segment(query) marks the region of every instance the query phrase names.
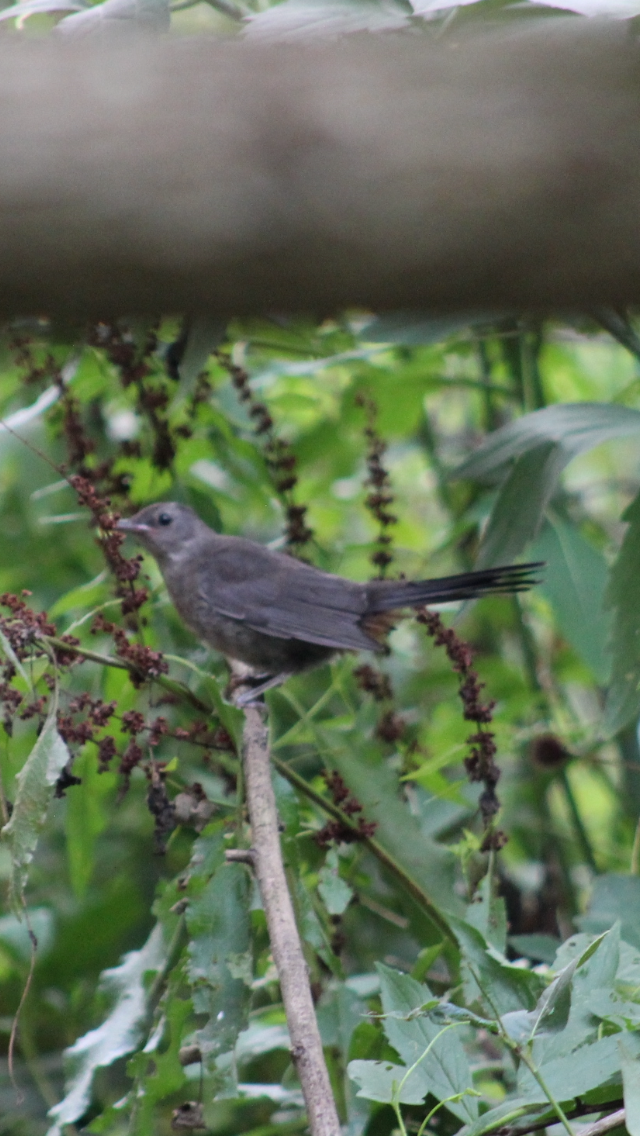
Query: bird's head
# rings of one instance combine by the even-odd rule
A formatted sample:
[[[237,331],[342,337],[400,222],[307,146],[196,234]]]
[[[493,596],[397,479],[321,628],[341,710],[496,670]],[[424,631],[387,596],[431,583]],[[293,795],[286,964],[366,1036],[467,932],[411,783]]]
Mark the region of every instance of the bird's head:
[[[210,535],[211,531],[190,507],[173,502],[162,502],[144,508],[130,518],[123,518],[116,525],[117,530],[132,535],[155,557],[160,560],[170,557],[186,549],[187,545],[199,535],[203,530]]]

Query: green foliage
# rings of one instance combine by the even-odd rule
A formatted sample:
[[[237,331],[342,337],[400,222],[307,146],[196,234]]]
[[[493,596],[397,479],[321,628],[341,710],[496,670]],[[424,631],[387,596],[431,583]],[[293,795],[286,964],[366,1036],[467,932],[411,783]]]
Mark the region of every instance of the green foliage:
[[[149,1136],[198,1123],[216,1136],[282,1136],[306,1130],[306,1120],[261,903],[249,866],[225,855],[250,849],[239,753],[242,716],[225,698],[226,666],[180,625],[154,563],[114,538],[113,515],[162,497],[186,502],[214,527],[300,553],[322,568],[364,581],[391,555],[388,575],[441,575],[523,556],[547,561],[541,588],[515,599],[496,597],[443,617],[473,648],[497,748],[501,814],[492,819],[494,783],[472,753],[490,726],[464,717],[458,671],[424,624],[402,620],[380,665],[348,656],[268,694],[275,783],[286,866],[338,1109],[349,1136],[516,1134],[625,1108],[630,1136],[640,1135],[640,837],[638,517],[639,340],[631,318],[609,311],[565,325],[513,313],[476,313],[446,321],[427,313],[356,313],[321,322],[287,316],[222,323],[212,316],[103,324],[72,332],[35,319],[3,329],[0,354],[0,518],[4,539],[0,568],[2,878],[16,908],[0,916],[0,1020],[7,1058],[0,1070],[0,1131],[22,1136],[72,1131]],[[289,38],[405,27],[446,38],[468,23],[538,19],[538,5],[489,0],[453,6],[371,0],[285,0],[254,5],[245,32]],[[68,26],[100,27],[110,18],[165,27],[169,4],[110,0],[93,6],[63,0],[54,7]],[[234,4],[174,13],[173,31],[230,30]],[[53,10],[52,0],[23,0],[0,14],[7,21]],[[9,1037],[19,1008],[13,1070],[25,1100],[18,1106],[8,1071]]]
[[[639,877],[625,872],[633,860],[634,749],[611,732],[637,713],[635,619],[632,453],[619,439],[636,425],[637,410],[597,400],[616,391],[594,363],[587,383],[583,360],[603,342],[592,326],[566,341],[552,324],[540,363],[543,385],[575,400],[530,414],[517,402],[482,386],[489,366],[492,387],[510,388],[513,366],[499,329],[457,330],[449,341],[403,344],[368,341],[366,327],[348,318],[316,327],[302,321],[238,324],[203,370],[168,378],[162,358],[178,327],[90,330],[89,345],[50,346],[45,330],[31,336],[3,390],[5,419],[27,421],[29,449],[7,432],[1,437],[2,523],[13,533],[12,554],[0,564],[3,595],[4,799],[14,801],[0,865],[38,942],[33,977],[20,1018],[16,1067],[34,1102],[19,1133],[62,1132],[70,1122],[98,1132],[151,1135],[191,1108],[212,1133],[302,1131],[305,1121],[259,897],[246,864],[227,862],[225,852],[250,846],[237,756],[242,716],[224,699],[225,665],[192,639],[168,604],[156,567],[146,559],[141,572],[110,542],[110,512],[162,495],[192,503],[211,524],[264,541],[300,538],[300,516],[315,534],[303,553],[323,567],[363,579],[378,548],[392,550],[390,572],[445,573],[468,567],[498,536],[494,561],[519,548],[548,562],[542,588],[518,600],[486,599],[454,622],[479,651],[476,664],[494,711],[506,848],[495,826],[483,827],[478,785],[466,779],[469,731],[448,659],[416,625],[401,623],[380,670],[347,659],[294,679],[268,696],[283,848],[338,1106],[350,1132],[433,1129],[470,1135],[615,1108],[623,1098],[634,1115],[640,980]],[[10,915],[0,918],[0,992],[8,1030],[33,956],[26,926]],[[383,461],[398,523],[379,526],[370,487],[372,435],[389,443]],[[67,389],[43,401],[40,393],[72,356]],[[471,432],[480,440],[499,411],[505,424],[461,464]],[[497,498],[470,477],[504,478]],[[600,707],[628,706],[608,728]],[[625,348],[613,359],[628,386]],[[195,347],[220,331],[206,326],[193,339]],[[626,536],[615,520],[628,507]],[[65,1050],[66,1088],[58,1071]]]

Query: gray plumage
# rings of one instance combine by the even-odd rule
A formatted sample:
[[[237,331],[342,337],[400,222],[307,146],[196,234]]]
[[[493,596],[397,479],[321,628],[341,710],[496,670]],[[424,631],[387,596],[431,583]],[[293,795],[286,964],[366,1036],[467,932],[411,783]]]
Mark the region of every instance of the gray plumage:
[[[119,521],[118,529],[131,533],[155,556],[172,600],[181,616],[199,638],[228,657],[242,661],[269,678],[261,690],[292,674],[322,663],[338,650],[382,650],[379,638],[393,623],[388,614],[403,608],[493,594],[526,590],[535,582],[534,571],[540,565],[528,564],[471,572],[438,579],[418,581],[376,580],[361,584],[326,572],[244,538],[220,535],[207,526],[190,508],[172,502],[145,507],[130,519]]]

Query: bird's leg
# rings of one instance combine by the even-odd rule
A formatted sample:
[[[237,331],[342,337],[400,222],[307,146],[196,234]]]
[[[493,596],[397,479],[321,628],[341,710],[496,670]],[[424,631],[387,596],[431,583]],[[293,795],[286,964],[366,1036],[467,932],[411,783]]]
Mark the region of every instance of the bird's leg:
[[[295,672],[282,672],[276,675],[264,675],[244,676],[240,682],[236,682],[235,686],[241,686],[245,688],[238,696],[232,699],[237,707],[244,707],[260,700],[265,692],[278,686],[285,682]]]

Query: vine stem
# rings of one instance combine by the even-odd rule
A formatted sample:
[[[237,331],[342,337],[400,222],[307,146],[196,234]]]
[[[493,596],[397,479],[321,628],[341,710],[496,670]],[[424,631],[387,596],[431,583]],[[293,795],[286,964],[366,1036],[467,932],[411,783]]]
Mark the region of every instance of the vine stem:
[[[253,864],[260,890],[270,938],[272,952],[279,979],[291,1042],[291,1051],[298,1073],[306,1105],[311,1136],[340,1136],[340,1126],[324,1056],[312,998],[308,972],[286,879],[280,844],[277,808],[271,777],[268,725],[265,707],[254,704],[246,707],[243,734],[243,761],[247,803],[252,834]]]

